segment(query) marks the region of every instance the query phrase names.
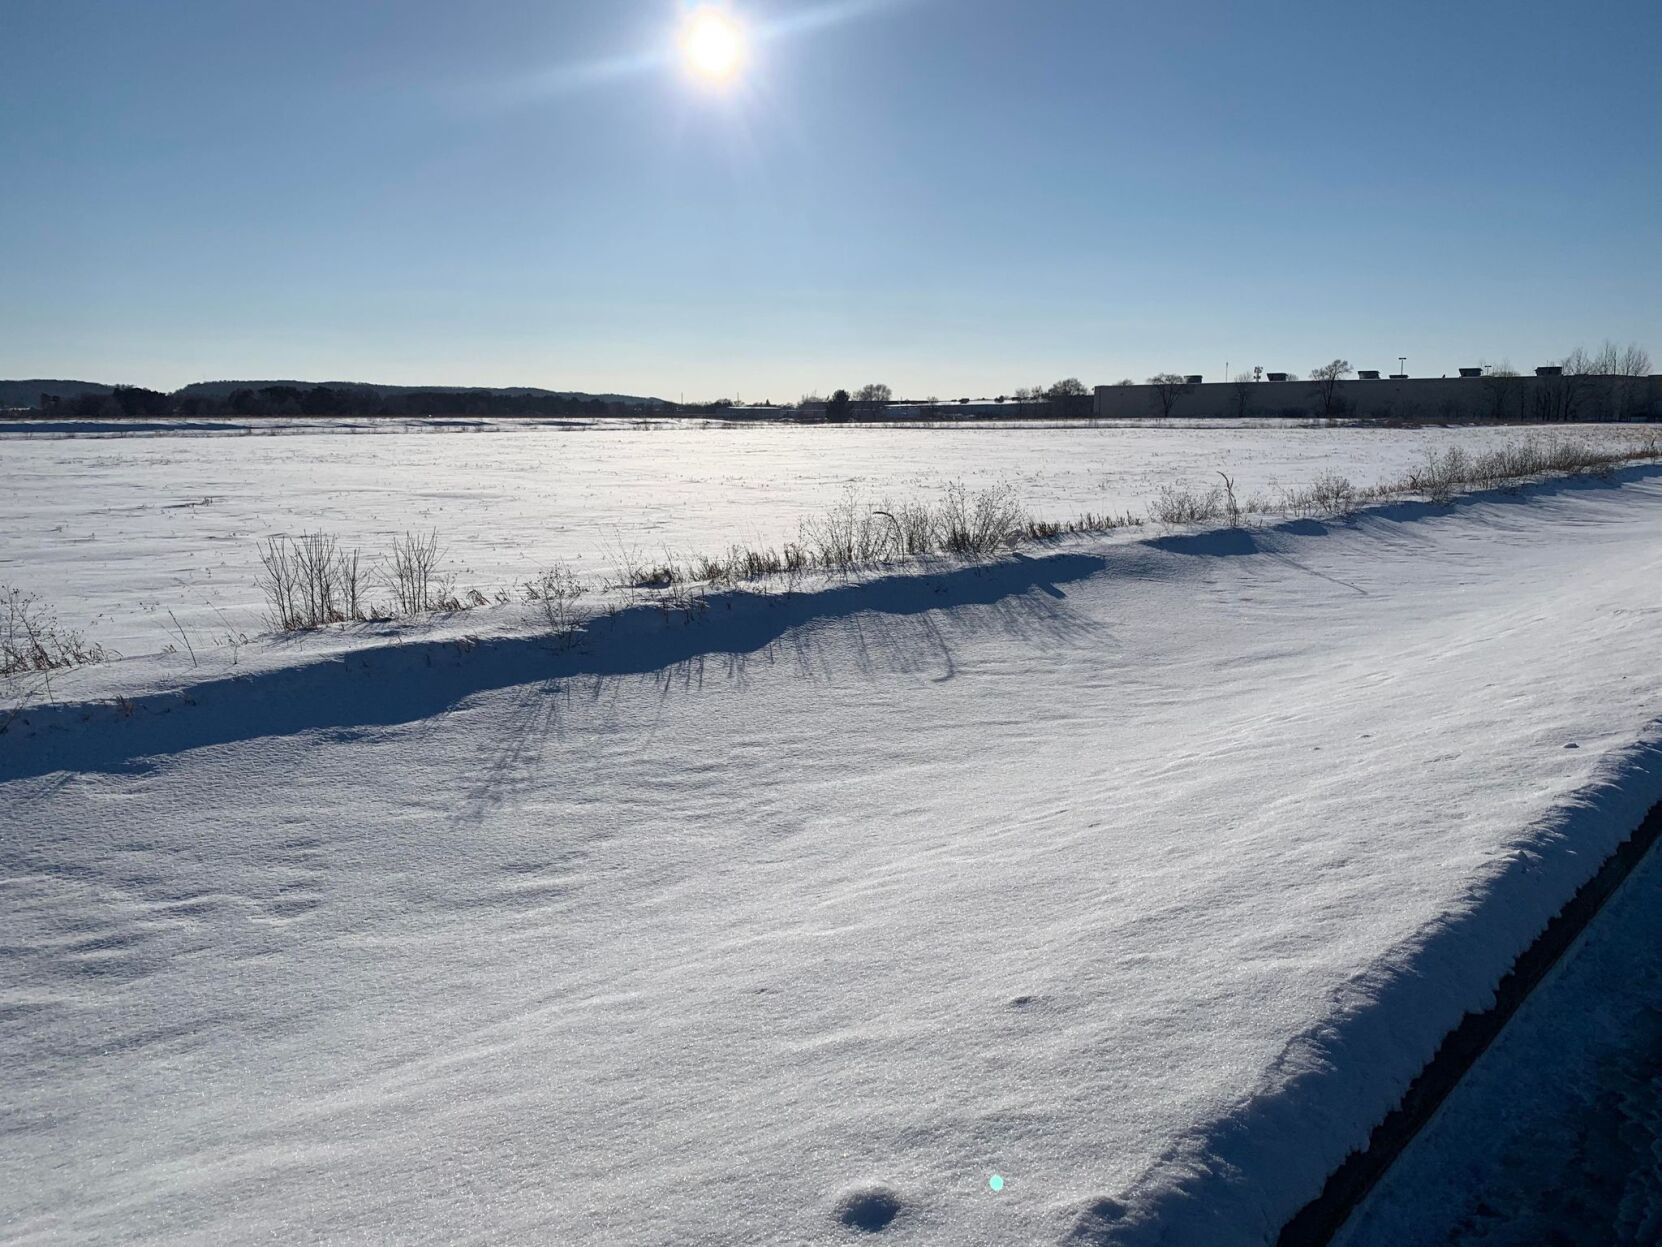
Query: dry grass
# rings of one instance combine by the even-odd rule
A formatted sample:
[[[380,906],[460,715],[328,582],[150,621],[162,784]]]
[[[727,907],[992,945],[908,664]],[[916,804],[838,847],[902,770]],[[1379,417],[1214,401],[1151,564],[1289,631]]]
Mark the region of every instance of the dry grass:
[[[61,624],[51,610],[36,597],[10,585],[0,584],[0,736],[36,697],[52,698],[52,676],[62,671],[105,661],[107,655],[103,648]]]
[[[963,556],[991,554],[1010,545],[1027,522],[1026,512],[1015,500],[1012,488],[1005,483],[971,495],[960,482],[948,487],[936,521],[936,538],[942,552]]]
[[[1351,513],[1365,496],[1345,477],[1334,473],[1324,473],[1313,481],[1310,486],[1296,490],[1283,490],[1280,509],[1283,513],[1302,518],[1321,516],[1341,516]]]
[[[12,586],[0,584],[0,677],[48,676],[53,672],[105,661],[106,653],[101,647],[88,641],[78,632],[61,625],[54,614],[37,597]]]
[[[1203,492],[1197,490],[1166,485],[1150,504],[1150,517],[1157,522],[1166,525],[1196,524],[1214,522],[1224,514],[1224,498],[1222,488],[1214,486]]]
[[[587,588],[566,565],[561,564],[542,572],[536,579],[526,582],[523,588],[526,599],[539,605],[549,628],[550,635],[564,648],[573,644],[581,630],[574,608],[577,601],[586,594]]]
[[[980,558],[1020,545],[1155,523],[1169,526],[1223,523],[1239,526],[1265,516],[1340,517],[1372,503],[1418,496],[1444,504],[1466,489],[1492,489],[1551,476],[1610,471],[1628,464],[1662,460],[1662,430],[1646,430],[1621,443],[1536,435],[1477,453],[1456,446],[1430,453],[1400,480],[1363,488],[1336,473],[1324,473],[1303,489],[1282,490],[1277,500],[1238,497],[1232,477],[1219,472],[1221,484],[1202,489],[1166,485],[1150,503],[1148,517],[1086,513],[1065,522],[1033,516],[1006,483],[973,492],[961,483],[950,484],[938,502],[886,500],[868,505],[852,489],[824,513],[801,522],[798,541],[775,548],[735,544],[720,554],[646,561],[619,540],[611,555],[620,573],[609,585],[636,601],[641,593],[669,617],[691,622],[709,608],[700,587],[760,586],[765,593],[782,580],[787,595],[807,573],[843,575],[929,556]],[[443,568],[438,534],[407,535],[396,542],[380,576],[393,598],[385,608],[366,604],[362,588],[370,579],[357,550],[346,551],[324,534],[269,541],[262,552],[263,579],[274,626],[285,632],[358,619],[422,615],[510,601],[506,592],[456,594]],[[567,645],[582,631],[575,605],[590,589],[563,564],[523,584],[521,595],[542,608],[551,635]]]

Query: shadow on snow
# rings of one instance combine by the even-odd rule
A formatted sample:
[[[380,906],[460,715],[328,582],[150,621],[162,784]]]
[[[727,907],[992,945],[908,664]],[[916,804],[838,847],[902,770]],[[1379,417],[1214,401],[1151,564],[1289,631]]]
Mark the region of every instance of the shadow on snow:
[[[952,677],[951,657],[935,613],[982,607],[980,625],[1014,636],[1057,637],[1077,626],[1067,619],[1064,586],[1105,570],[1105,558],[1079,553],[1060,553],[895,575],[783,597],[738,591],[711,595],[699,617],[666,610],[659,604],[638,605],[587,621],[579,644],[564,649],[545,636],[420,640],[375,646],[297,665],[213,680],[133,699],[125,708],[105,702],[37,706],[22,713],[0,741],[0,782],[61,771],[121,771],[149,759],[209,746],[317,730],[343,730],[409,724],[444,713],[477,692],[592,677],[654,676],[663,687],[701,682],[708,659],[727,657],[727,678],[743,678],[744,659],[787,643],[806,671],[822,664],[815,641],[819,626],[836,621],[851,624],[857,667],[915,670],[930,656]]]

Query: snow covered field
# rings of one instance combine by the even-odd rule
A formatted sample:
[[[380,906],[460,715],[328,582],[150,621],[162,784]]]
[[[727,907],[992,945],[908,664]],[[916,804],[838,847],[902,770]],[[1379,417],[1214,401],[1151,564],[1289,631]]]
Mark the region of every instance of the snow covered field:
[[[1220,470],[1233,474],[1241,495],[1307,485],[1324,470],[1338,471],[1362,486],[1398,476],[1433,446],[1483,447],[1517,437],[1516,429],[1236,428],[886,428],[533,425],[427,425],[447,432],[364,433],[358,424],[337,423],[318,433],[279,424],[277,436],[187,435],[64,438],[1,432],[0,580],[54,601],[67,623],[114,651],[137,656],[180,644],[174,619],[198,651],[210,650],[229,633],[261,631],[263,611],[254,582],[261,538],[323,529],[378,556],[400,532],[438,529],[463,587],[512,587],[558,559],[597,579],[615,572],[621,548],[648,559],[723,551],[733,541],[772,545],[796,538],[799,519],[821,513],[854,484],[867,498],[932,496],[959,478],[974,488],[1007,480],[1035,513],[1062,520],[1084,511],[1142,513],[1163,484],[1212,487]],[[1609,426],[1588,426],[1588,436],[1612,436]]]
[[[150,658],[66,680],[68,698],[122,686],[131,704],[47,708],[0,737],[0,1033],[0,1224],[9,1241],[414,1241],[657,1244],[847,1243],[892,1212],[873,1242],[1245,1245],[1270,1241],[1538,930],[1662,793],[1662,470],[1635,469],[1437,507],[1402,503],[1344,523],[1297,522],[1266,531],[1081,539],[981,566],[947,566],[785,598],[733,597],[691,622],[643,608],[600,622],[569,652],[476,613],[477,641],[411,631],[260,646],[235,673],[204,676]],[[785,446],[760,429],[733,443],[653,433],[674,488],[604,436],[416,437],[396,456],[377,438],[338,438],[313,470],[301,438],[4,445],[27,500],[5,503],[33,532],[11,565],[51,570],[68,599],[163,557],[176,574],[225,568],[260,527],[401,525],[411,488],[458,547],[493,533],[503,549],[602,504],[668,525],[693,548],[737,517],[783,524],[855,475],[907,485],[937,474],[1047,481],[1056,509],[1140,503],[1156,483],[1226,467],[1254,486],[1332,466],[1372,480],[1433,435],[1310,431],[1189,441],[1161,429],[1155,450],[1079,432],[1043,444],[968,430],[923,444],[830,431],[808,485],[786,485]],[[91,498],[103,499],[96,575],[45,548],[54,523],[79,533]],[[161,514],[168,499],[224,495],[224,503]]]

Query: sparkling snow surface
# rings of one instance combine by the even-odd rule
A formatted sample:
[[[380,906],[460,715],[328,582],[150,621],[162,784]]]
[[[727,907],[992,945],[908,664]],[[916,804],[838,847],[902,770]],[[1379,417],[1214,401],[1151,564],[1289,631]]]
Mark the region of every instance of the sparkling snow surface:
[[[843,428],[766,425],[707,428],[660,423],[632,427],[526,424],[428,425],[429,432],[350,433],[341,423],[313,433],[273,421],[277,435],[159,435],[71,438],[0,433],[0,580],[52,600],[66,623],[124,655],[153,654],[167,645],[209,650],[228,633],[262,631],[263,608],[256,585],[259,543],[271,535],[323,530],[378,557],[399,533],[438,530],[462,588],[513,588],[557,559],[596,579],[615,574],[623,552],[641,561],[723,552],[735,541],[775,545],[797,538],[800,519],[822,513],[853,485],[868,499],[935,497],[947,481],[962,480],[973,489],[1007,481],[1037,514],[1063,520],[1084,511],[1142,514],[1164,484],[1209,489],[1230,472],[1241,497],[1307,485],[1323,471],[1336,471],[1362,486],[1397,477],[1430,447],[1479,447],[1517,438],[1518,430],[1236,427]],[[1579,428],[1586,436],[1621,436],[1608,425]]]
[[[461,645],[415,640],[204,684],[190,696],[41,713],[0,740],[0,1225],[9,1241],[546,1242],[569,1244],[1238,1244],[1266,1242],[1395,1100],[1463,1010],[1480,1004],[1518,951],[1662,793],[1662,472],[1637,470],[1437,508],[1404,504],[1347,523],[1071,544],[982,567],[945,568],[787,599],[738,599],[689,624],[645,609],[599,625],[568,655],[500,635]],[[495,456],[536,442],[505,435],[478,446]]]

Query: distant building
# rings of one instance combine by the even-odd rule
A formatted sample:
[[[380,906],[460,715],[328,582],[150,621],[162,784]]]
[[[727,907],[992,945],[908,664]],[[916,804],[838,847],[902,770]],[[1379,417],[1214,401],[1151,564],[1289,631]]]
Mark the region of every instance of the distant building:
[[[1102,419],[1147,419],[1291,418],[1296,419],[1346,418],[1419,421],[1662,421],[1662,376],[1565,375],[1556,367],[1537,369],[1534,376],[1484,376],[1475,368],[1462,369],[1458,378],[1411,378],[1396,376],[1384,381],[1372,370],[1329,385],[1312,380],[1288,381],[1285,373],[1271,373],[1265,382],[1185,383],[1175,395],[1154,385],[1096,386],[1093,414]]]

